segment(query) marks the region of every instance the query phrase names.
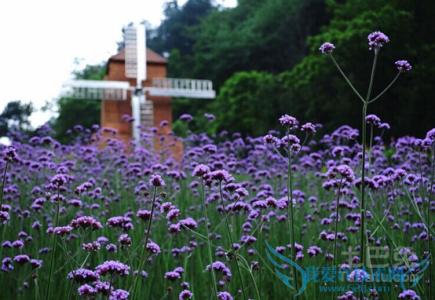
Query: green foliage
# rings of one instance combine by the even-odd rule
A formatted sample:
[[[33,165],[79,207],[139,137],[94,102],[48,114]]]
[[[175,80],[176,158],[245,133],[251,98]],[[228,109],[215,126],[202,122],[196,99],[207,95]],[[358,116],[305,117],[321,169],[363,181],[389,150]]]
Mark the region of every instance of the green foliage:
[[[307,53],[306,37],[319,31],[320,26],[326,23],[327,17],[323,0],[270,0],[268,1],[240,1],[238,6],[233,9],[224,10],[215,12],[205,19],[199,30],[199,36],[195,45],[194,68],[193,76],[210,78],[219,86],[235,72],[248,70],[267,71],[275,73],[289,69]]]
[[[383,120],[392,124],[392,134],[396,136],[403,133],[420,135],[433,125],[433,118],[429,112],[435,110],[435,104],[428,99],[435,93],[433,85],[428,80],[435,72],[433,61],[435,57],[427,51],[433,47],[435,41],[429,42],[427,34],[433,30],[435,23],[428,27],[429,18],[422,19],[424,12],[415,1],[348,1],[341,5],[331,1],[330,6],[333,12],[333,17],[330,23],[321,33],[308,39],[310,54],[291,70],[280,74],[285,90],[282,98],[290,99],[287,111],[298,116],[323,123],[329,128],[345,123],[359,127],[359,118],[360,104],[328,58],[320,55],[317,47],[324,41],[332,41],[337,47],[334,55],[359,91],[364,95],[367,88],[373,54],[367,50],[366,35],[375,30],[381,30],[390,36],[391,42],[381,50],[379,65],[375,79],[374,94],[379,93],[391,80],[397,71],[394,66],[394,61],[404,58],[409,59],[414,66],[413,71],[401,77],[393,89],[371,107],[371,113],[379,114]],[[426,3],[428,8],[432,6],[435,10],[433,2],[421,1]]]
[[[207,74],[218,83],[228,78],[220,89],[218,99],[208,109],[217,115],[219,128],[227,128],[249,134],[264,133],[277,125],[276,117],[287,112],[303,120],[323,123],[328,131],[344,123],[359,128],[360,104],[329,59],[319,53],[318,48],[325,41],[333,42],[337,48],[334,55],[359,91],[364,95],[367,88],[373,54],[367,47],[367,34],[378,29],[389,35],[391,42],[381,50],[373,93],[378,94],[397,73],[393,63],[399,59],[409,59],[414,67],[412,72],[402,76],[393,88],[370,108],[370,113],[379,114],[383,120],[392,124],[391,136],[406,134],[421,135],[433,126],[433,119],[435,88],[433,81],[435,74],[435,20],[427,11],[435,11],[435,2],[427,0],[421,1],[367,1],[359,0],[337,1],[328,0],[326,10],[331,16],[328,25],[324,26],[319,34],[311,35],[322,22],[312,25],[313,30],[297,36],[294,27],[303,27],[307,18],[305,7],[317,4],[318,12],[312,11],[314,18],[326,9],[319,9],[321,1],[241,1],[239,7],[210,15],[202,25],[202,35],[196,45],[197,67],[205,69],[197,74]],[[264,74],[262,79],[252,74],[234,72],[241,69],[251,69],[267,71],[276,75]],[[285,47],[284,39],[292,46],[296,40],[299,51]],[[279,13],[283,11],[290,12],[292,23]],[[281,21],[288,30],[287,34],[277,28]],[[307,53],[303,51],[302,41],[306,45]],[[287,50],[288,55],[283,55],[282,49]],[[240,11],[246,12],[237,16]],[[276,61],[279,66],[273,66]]]
[[[306,38],[311,35],[319,32],[321,26],[327,23],[329,18],[324,0],[296,0],[240,1],[237,7],[229,9],[207,6],[204,2],[213,2],[207,1],[190,0],[182,7],[178,7],[174,1],[168,3],[165,13],[167,19],[153,32],[154,36],[149,41],[149,46],[160,53],[169,52],[169,76],[176,77],[201,78],[212,80],[216,89],[220,89],[224,82],[236,72],[243,71],[265,71],[275,73],[281,72],[290,68],[306,55],[308,50]],[[219,110],[219,106],[208,107],[203,103],[196,100],[182,101],[176,100],[174,104],[174,115],[178,116],[184,112],[200,115],[206,110]],[[203,9],[197,9],[192,13],[192,7],[199,7]],[[185,14],[192,14],[188,19]]]
[[[61,97],[57,102],[58,108],[58,116],[52,122],[52,126],[56,133],[56,137],[62,142],[70,142],[73,136],[66,133],[76,125],[81,125],[86,128],[90,128],[93,124],[100,124],[101,102],[97,100],[85,99],[77,99],[65,97]],[[88,65],[82,70],[73,72],[76,79],[101,80],[105,77],[106,69],[105,64],[101,64],[97,65]]]
[[[24,131],[28,129],[30,125],[28,117],[33,113],[33,107],[31,103],[23,103],[18,100],[14,101],[8,102],[3,111],[0,115],[0,136],[5,136],[11,131]]]
[[[225,82],[221,89],[220,94],[212,106],[212,110],[216,113],[218,117],[217,121],[220,129],[224,129],[256,135],[263,134],[266,127],[270,124],[275,121],[278,116],[276,113],[280,103],[273,95],[276,89],[274,76],[265,72],[260,72],[253,71],[249,72],[242,72],[238,73]]]

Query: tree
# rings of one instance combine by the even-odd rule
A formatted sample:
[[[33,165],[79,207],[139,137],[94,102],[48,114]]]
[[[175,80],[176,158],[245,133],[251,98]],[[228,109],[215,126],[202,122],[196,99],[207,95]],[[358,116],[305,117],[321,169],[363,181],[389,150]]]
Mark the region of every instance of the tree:
[[[264,130],[279,117],[279,102],[273,96],[276,87],[276,83],[273,75],[265,72],[260,72],[252,71],[250,72],[240,72],[228,79],[222,87],[219,95],[216,100],[212,105],[212,111],[218,116],[216,121],[217,125],[220,130],[228,130],[232,132],[241,132],[245,134],[258,135],[264,134]]]
[[[31,103],[23,103],[17,99],[16,101],[12,101],[7,104],[3,111],[0,115],[0,136],[6,136],[9,132],[14,131],[27,131],[30,126],[29,118],[33,111],[33,107]]]
[[[76,125],[81,125],[86,128],[90,128],[93,124],[100,124],[101,102],[97,100],[85,99],[77,99],[66,97],[62,97],[57,100],[58,110],[58,116],[52,121],[54,130],[55,130],[57,139],[62,142],[68,142],[73,137],[66,133]],[[87,65],[84,69],[73,73],[76,79],[101,80],[103,79],[106,72],[105,64],[99,64],[97,65]]]
[[[336,44],[335,55],[342,67],[360,91],[364,91],[367,87],[370,72],[372,55],[367,48],[367,36],[371,31],[380,30],[390,35],[391,42],[381,50],[374,88],[375,94],[388,84],[396,72],[394,60],[405,58],[411,61],[414,66],[412,72],[400,78],[398,83],[379,101],[370,107],[370,113],[376,113],[392,125],[391,136],[397,136],[405,134],[421,135],[433,126],[433,119],[435,88],[433,79],[435,75],[435,56],[433,51],[435,47],[435,19],[431,17],[429,11],[435,10],[435,3],[429,0],[419,1],[372,1],[350,0],[343,3],[336,1],[329,1],[329,6],[333,16],[329,25],[324,28],[321,33],[308,39],[310,53],[292,69],[279,75],[285,89],[279,97],[288,103],[287,111],[307,119],[324,123],[328,130],[346,122],[354,127],[359,127],[359,104],[346,84],[326,57],[319,55],[318,46],[325,41],[330,41]]]

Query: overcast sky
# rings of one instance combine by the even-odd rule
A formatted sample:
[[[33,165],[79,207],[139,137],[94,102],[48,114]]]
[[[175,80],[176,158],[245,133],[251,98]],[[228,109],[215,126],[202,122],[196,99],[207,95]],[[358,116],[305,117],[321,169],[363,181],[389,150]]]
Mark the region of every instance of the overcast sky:
[[[116,43],[122,39],[121,27],[132,21],[146,20],[155,26],[159,24],[163,17],[163,5],[166,0],[13,0],[0,2],[0,113],[8,101],[15,100],[31,101],[38,110],[31,118],[33,126],[41,125],[50,117],[50,113],[42,113],[39,109],[47,102],[58,96],[63,82],[69,79],[73,70],[77,68],[74,60],[79,59],[81,68],[87,64],[93,64],[105,61],[108,57],[116,52]],[[220,0],[216,2],[227,6],[234,6],[237,0]],[[178,0],[179,5],[185,4],[186,0]]]

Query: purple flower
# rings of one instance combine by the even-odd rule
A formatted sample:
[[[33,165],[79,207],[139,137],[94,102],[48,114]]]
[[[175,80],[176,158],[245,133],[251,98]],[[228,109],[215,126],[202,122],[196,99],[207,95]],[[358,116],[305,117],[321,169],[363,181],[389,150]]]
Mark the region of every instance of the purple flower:
[[[193,297],[193,293],[189,290],[186,289],[186,290],[181,291],[179,295],[179,300],[183,300],[190,299]]]
[[[338,300],[357,300],[358,298],[354,295],[353,291],[348,291],[344,293],[344,294],[337,297]]]
[[[97,241],[92,241],[94,242],[87,243],[83,243],[82,245],[82,249],[86,251],[93,252],[100,250],[101,246],[101,244]]]
[[[214,180],[221,181],[230,182],[234,181],[234,178],[225,170],[217,170],[210,173],[209,174],[211,179]]]
[[[370,50],[374,49],[377,50],[390,41],[388,36],[383,33],[379,31],[377,31],[370,33],[368,36],[368,40],[369,48]]]
[[[330,54],[334,51],[335,47],[335,45],[329,42],[326,42],[322,44],[319,48],[320,52],[323,54]]]
[[[166,272],[164,276],[166,280],[167,279],[173,281],[177,279],[180,279],[181,278],[181,274],[177,272],[173,271],[169,271],[171,272]]]
[[[0,211],[0,224],[5,224],[9,221],[10,217],[8,212],[4,211]]]
[[[131,229],[133,225],[132,225],[131,221],[132,221],[130,217],[120,216],[114,216],[116,217],[112,217],[107,220],[107,225],[109,225],[111,227],[119,227],[126,230]]]
[[[414,290],[408,289],[409,290],[405,290],[401,293],[400,293],[398,298],[401,299],[418,300],[420,300],[420,298]]]
[[[373,114],[370,114],[366,116],[366,123],[370,125],[378,126],[381,122],[380,118],[377,116]]]
[[[347,277],[348,281],[351,282],[363,282],[367,281],[368,278],[369,280],[369,274],[365,271],[361,269],[354,269]]]
[[[56,235],[63,236],[68,234],[74,229],[70,226],[69,225],[65,226],[61,226],[47,229],[47,233],[54,233]]]
[[[193,118],[190,114],[183,114],[178,118],[182,121],[186,122],[190,122],[194,119]]]
[[[202,164],[198,164],[194,169],[192,173],[192,176],[202,176],[210,172],[210,168],[206,165]]]
[[[389,124],[385,122],[386,123],[380,123],[378,127],[379,129],[388,130],[390,129],[390,125]]]
[[[121,289],[117,289],[117,290],[112,291],[110,295],[109,300],[124,300],[128,299],[129,295],[129,292],[126,291]]]
[[[13,270],[14,270],[13,261],[10,257],[6,257],[2,259],[2,263],[1,270],[5,272],[9,272]]]
[[[10,162],[17,162],[18,160],[18,156],[16,150],[13,146],[10,146],[3,150],[2,155],[5,160],[5,161]]]
[[[115,253],[117,252],[117,246],[115,244],[111,243],[106,245],[106,249],[108,252]]]
[[[154,186],[155,187],[160,187],[165,186],[165,183],[161,176],[157,174],[153,174],[155,175],[152,175],[149,181],[150,185]]]
[[[96,290],[101,293],[105,295],[109,295],[110,289],[111,291],[111,286],[110,282],[102,281],[96,281],[94,284]]]
[[[109,260],[99,265],[95,268],[96,272],[100,275],[104,275],[108,273],[113,274],[117,274],[121,276],[125,276],[129,274],[130,267],[118,261]]]
[[[37,269],[41,267],[43,263],[43,261],[38,259],[31,259],[30,262],[33,269]]]
[[[152,241],[149,241],[146,246],[146,249],[152,253],[155,254],[160,254],[161,251],[159,245]]]
[[[300,139],[294,135],[290,134],[285,136],[281,139],[281,144],[284,145],[290,146],[296,144],[300,145]]]
[[[212,114],[208,113],[204,113],[204,117],[209,121],[213,121],[217,118]]]
[[[103,227],[101,223],[96,220],[96,219],[90,216],[81,216],[83,217],[79,217],[71,221],[70,225],[74,228],[76,229],[80,227],[83,228],[90,228],[93,230],[101,229]]]
[[[316,133],[316,126],[312,123],[308,122],[304,124],[301,127],[301,131],[307,132],[308,133],[312,133],[312,134]]]
[[[93,282],[99,279],[99,274],[96,272],[88,269],[82,268],[80,268],[75,270],[68,273],[67,277],[69,280],[73,280],[80,283]]]
[[[88,284],[84,284],[78,288],[78,292],[80,296],[89,296],[97,294],[97,290],[95,288]]]
[[[129,234],[121,234],[118,239],[118,241],[121,245],[126,246],[130,246],[132,242],[131,238],[127,235]]]
[[[221,272],[226,280],[229,281],[231,280],[232,274],[230,268],[227,267],[223,262],[219,261],[216,261],[211,264],[211,266],[207,264],[206,270],[210,271],[213,270],[219,272]]]
[[[24,246],[24,242],[21,240],[16,240],[12,242],[11,245],[14,248],[18,249],[22,249]],[[5,248],[7,248],[6,246]]]
[[[67,176],[66,176],[63,174],[57,174],[51,178],[51,183],[57,187],[58,187],[62,186],[66,184],[68,180]]]
[[[179,221],[180,225],[181,225],[190,229],[196,229],[197,227],[198,226],[196,221],[190,217],[187,218]]]
[[[22,264],[26,263],[30,261],[30,257],[27,255],[18,255],[16,256],[15,256],[13,260],[17,263]]]
[[[398,71],[401,72],[407,72],[411,70],[412,68],[411,64],[406,60],[399,60],[395,62],[395,65]]]
[[[138,210],[136,214],[136,216],[143,220],[149,220],[149,219],[151,216],[151,211],[147,210]]]
[[[221,292],[220,291],[217,295],[218,299],[221,300],[233,300],[233,298],[231,294],[225,291]]]
[[[279,119],[280,124],[283,126],[289,127],[291,129],[296,128],[299,122],[298,121],[295,117],[290,116],[286,114],[282,116]]]

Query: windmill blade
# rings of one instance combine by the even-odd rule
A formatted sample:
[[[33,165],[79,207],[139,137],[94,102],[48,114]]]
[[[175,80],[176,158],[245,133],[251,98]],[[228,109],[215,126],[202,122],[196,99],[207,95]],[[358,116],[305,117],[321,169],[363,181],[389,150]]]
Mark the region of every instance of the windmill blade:
[[[67,81],[63,86],[63,90],[62,94],[67,97],[82,99],[109,100],[127,100],[127,92],[129,91],[130,87],[129,83],[124,81],[108,81],[86,80],[73,80],[71,81]]]
[[[180,97],[191,98],[196,98],[211,99],[215,98],[216,94],[213,88],[211,80],[180,79],[172,78],[159,78],[157,79],[153,79],[152,86],[150,87],[146,87],[145,90],[149,92],[150,95],[155,96]]]
[[[140,139],[140,127],[141,123],[140,110],[140,94],[132,93],[132,103],[131,101],[132,111],[133,122],[132,126],[133,134],[133,138],[135,142],[136,145],[139,145]]]
[[[136,78],[137,82],[137,87],[141,87],[142,81],[146,79],[146,42],[145,33],[146,35],[145,25],[143,24],[136,25],[132,24],[126,28],[124,32],[125,54],[125,76],[128,78]]]

